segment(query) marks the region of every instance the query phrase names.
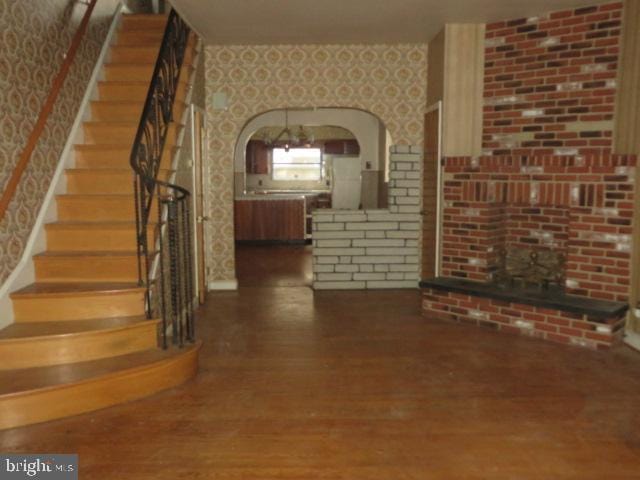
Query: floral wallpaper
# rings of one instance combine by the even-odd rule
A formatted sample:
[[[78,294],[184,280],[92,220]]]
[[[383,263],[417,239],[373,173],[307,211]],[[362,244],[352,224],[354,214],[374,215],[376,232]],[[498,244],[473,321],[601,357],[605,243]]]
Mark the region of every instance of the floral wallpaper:
[[[4,189],[29,135],[70,42],[86,9],[83,4],[66,0],[0,0],[0,187]],[[117,2],[113,0],[101,0],[95,8],[86,35],[44,131],[5,216],[0,222],[0,284],[5,280],[19,261],[54,172],[104,40]]]
[[[422,44],[403,44],[399,45],[287,45],[265,46],[207,46],[206,51],[207,132],[208,138],[209,166],[208,215],[211,219],[206,236],[208,242],[207,261],[209,269],[209,281],[226,281],[235,279],[233,217],[233,162],[235,142],[246,122],[259,113],[283,107],[347,107],[364,109],[378,116],[386,125],[394,144],[422,145],[423,119],[426,102],[426,72],[427,46]],[[213,110],[213,94],[224,91],[228,98],[228,110]]]

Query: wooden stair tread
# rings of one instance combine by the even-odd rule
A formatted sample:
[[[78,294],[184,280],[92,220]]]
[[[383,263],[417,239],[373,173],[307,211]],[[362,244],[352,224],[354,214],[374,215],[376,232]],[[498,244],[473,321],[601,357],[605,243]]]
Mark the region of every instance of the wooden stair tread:
[[[137,256],[137,251],[50,251],[48,250],[35,255],[34,258],[39,257],[110,257],[117,256],[121,257],[128,256]]]
[[[158,13],[125,13],[124,15],[123,13],[123,18],[142,19],[154,19],[159,18],[157,19],[164,18],[166,21],[168,18],[168,14]]]
[[[160,320],[151,320],[143,316],[133,316],[129,317],[120,317],[70,321],[68,320],[40,322],[24,322],[14,323],[0,330],[0,341],[9,341],[15,339],[37,338],[38,337],[77,334],[125,328],[131,326],[141,324],[147,322],[158,323]]]
[[[151,68],[155,67],[155,61],[137,62],[126,62],[119,61],[106,63],[104,65],[106,68],[114,66],[133,67],[142,67],[147,68],[151,67]]]
[[[105,150],[114,151],[118,151],[124,153],[130,154],[132,150],[132,146],[129,144],[120,143],[110,144],[104,144],[99,143],[95,144],[77,144],[73,147],[78,151],[91,152],[97,151],[101,152]],[[181,147],[174,145],[165,145],[165,148],[170,148],[175,151],[179,150]]]
[[[69,168],[64,171],[67,173],[77,173],[86,174],[90,173],[105,174],[132,174],[133,172],[132,168],[128,167],[120,168],[107,167],[105,168],[96,169],[90,168]],[[160,168],[159,171],[164,172],[171,172],[174,170],[164,168]]]
[[[21,289],[11,293],[11,297],[57,296],[62,295],[83,295],[81,294],[93,295],[97,293],[110,294],[114,294],[126,291],[145,291],[145,287],[133,282],[110,282],[92,283],[88,282],[48,283],[41,283],[37,282],[26,286]]]
[[[132,198],[132,194],[120,193],[97,193],[93,194],[85,193],[75,193],[73,194],[60,194],[56,196],[58,197],[67,198],[71,197],[76,198],[83,198],[81,197],[87,198],[110,197],[108,198],[115,197],[121,199],[128,198]]]
[[[44,226],[48,229],[67,229],[71,230],[75,229],[80,230],[93,229],[97,230],[104,229],[119,229],[128,230],[136,227],[135,221],[102,221],[98,222],[70,221],[59,221],[57,222],[49,223]],[[155,227],[156,223],[151,222],[147,225],[150,227]]]
[[[137,128],[139,125],[139,121],[125,121],[99,120],[97,121],[85,121],[83,124],[90,127],[100,126],[121,127],[126,127]],[[172,121],[169,126],[175,125],[177,127],[184,127],[184,124],[174,121]]]
[[[144,105],[144,101],[139,101],[117,100],[92,100],[91,103],[95,105],[109,105],[124,106],[128,106],[132,105],[141,107],[140,108],[141,113]],[[186,103],[178,99],[174,99],[174,105],[179,104],[183,106],[187,105]]]
[[[95,143],[93,144],[79,144],[75,146],[77,150],[82,150],[86,152],[94,151],[99,152],[106,150],[113,151],[118,151],[123,153],[126,151],[127,155],[130,155],[132,151],[132,145],[129,143],[111,143],[107,144],[103,143]],[[174,152],[182,148],[174,144],[165,144],[165,148],[172,149]]]
[[[149,86],[150,82],[149,81],[133,80],[102,80],[98,82],[101,84],[107,84],[123,86]],[[179,79],[179,83],[185,84],[188,82],[182,77]]]
[[[109,376],[115,376],[137,370],[142,370],[150,368],[159,363],[169,362],[200,347],[199,343],[180,349],[171,349],[165,350],[157,349],[102,359],[63,365],[19,369],[19,376],[15,370],[0,371],[0,400],[6,397],[39,391],[53,389],[86,382],[98,382]]]

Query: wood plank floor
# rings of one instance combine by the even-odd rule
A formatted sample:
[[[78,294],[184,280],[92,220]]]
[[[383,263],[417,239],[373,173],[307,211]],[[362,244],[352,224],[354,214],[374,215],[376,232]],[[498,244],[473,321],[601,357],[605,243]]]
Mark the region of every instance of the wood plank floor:
[[[237,292],[211,293],[200,315],[198,336],[204,340],[198,377],[187,384],[143,400],[68,419],[0,433],[0,452],[71,452],[80,454],[80,476],[84,479],[356,479],[371,480],[428,479],[576,479],[640,479],[640,354],[624,348],[608,353],[586,351],[423,318],[419,312],[419,294],[414,291],[366,292],[314,292],[307,287],[245,286]],[[257,272],[259,276],[269,283],[267,272]]]

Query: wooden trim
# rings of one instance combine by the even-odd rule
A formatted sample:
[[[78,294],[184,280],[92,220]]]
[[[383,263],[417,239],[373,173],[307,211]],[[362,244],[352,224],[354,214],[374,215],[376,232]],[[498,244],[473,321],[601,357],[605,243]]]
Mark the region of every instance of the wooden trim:
[[[621,46],[617,81],[618,85],[616,99],[614,137],[614,154],[640,154],[640,114],[638,110],[640,106],[640,30],[640,0],[626,0],[624,6]]]
[[[441,136],[441,101],[432,108],[425,114],[424,129],[423,183],[422,230],[422,269],[421,274],[423,279],[432,278],[438,275],[440,258],[439,238],[440,206],[440,158]]]
[[[61,90],[76,55],[78,49],[86,31],[90,17],[98,0],[91,0],[80,24],[74,36],[71,44],[67,52],[64,60],[56,76],[53,81],[51,89],[40,112],[37,120],[18,161],[0,198],[0,220],[2,220],[16,191],[22,176],[27,167],[31,157]]]

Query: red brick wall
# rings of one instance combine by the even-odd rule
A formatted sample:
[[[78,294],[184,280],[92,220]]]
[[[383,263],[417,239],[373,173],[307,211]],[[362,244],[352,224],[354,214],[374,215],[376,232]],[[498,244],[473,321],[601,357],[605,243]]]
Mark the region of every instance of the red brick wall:
[[[560,253],[567,250],[569,219],[569,209],[560,207],[531,204],[524,205],[511,205],[506,208],[505,217],[505,244],[525,249],[538,249],[553,250]]]
[[[621,19],[623,3],[618,2],[597,6],[557,12],[540,17],[487,24],[485,70],[483,147],[487,155],[511,154],[516,155],[568,155],[578,153],[610,153],[611,149]]]
[[[567,292],[599,299],[627,301],[630,273],[633,202],[633,184],[636,156],[592,155],[593,156],[482,157],[475,159],[467,157],[450,157],[445,159],[444,182],[442,276],[487,281],[496,267],[496,251],[501,246],[528,236],[538,238],[551,231],[561,248],[567,252],[566,274]],[[527,211],[533,212],[526,218],[510,215]]]

